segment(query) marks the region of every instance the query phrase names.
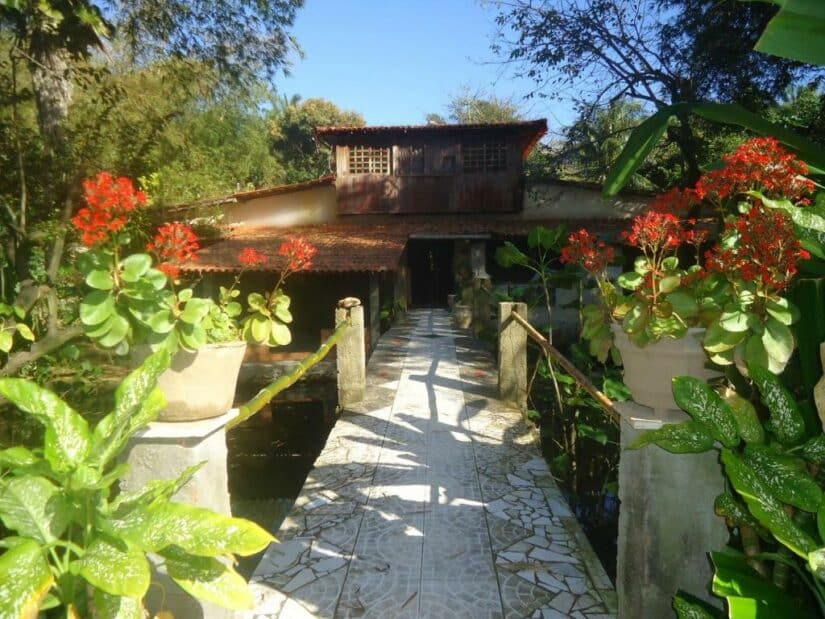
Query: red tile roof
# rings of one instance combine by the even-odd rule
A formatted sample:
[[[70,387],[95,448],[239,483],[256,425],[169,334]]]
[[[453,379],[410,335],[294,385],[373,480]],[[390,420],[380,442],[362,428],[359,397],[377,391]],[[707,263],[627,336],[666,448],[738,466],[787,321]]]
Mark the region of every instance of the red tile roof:
[[[254,190],[234,193],[232,197],[241,202],[258,198],[289,193],[326,185],[334,185],[336,177],[332,174],[298,183],[287,184],[262,188]]]
[[[184,270],[206,272],[237,272],[241,267],[237,256],[243,248],[251,247],[265,254],[268,259],[267,263],[254,268],[261,271],[280,271],[285,262],[277,253],[278,247],[292,236],[302,237],[318,248],[310,272],[395,271],[410,236],[426,237],[476,235],[489,234],[495,237],[509,237],[525,235],[538,224],[552,227],[566,222],[571,230],[585,225],[592,230],[613,234],[624,228],[628,220],[583,220],[562,222],[557,220],[528,221],[502,217],[473,215],[469,216],[400,217],[367,223],[359,216],[359,223],[350,222],[311,225],[288,228],[258,227],[239,227],[222,239],[198,251],[198,261],[186,266]]]

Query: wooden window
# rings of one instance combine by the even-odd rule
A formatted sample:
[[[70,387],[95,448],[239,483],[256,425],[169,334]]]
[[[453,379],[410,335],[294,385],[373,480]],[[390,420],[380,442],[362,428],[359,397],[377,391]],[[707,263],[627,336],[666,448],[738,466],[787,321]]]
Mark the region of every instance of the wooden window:
[[[492,141],[488,142],[471,143],[462,145],[462,167],[464,172],[494,171],[506,169],[506,145],[504,141]]]
[[[390,148],[362,146],[349,146],[348,168],[349,174],[390,174]]]
[[[425,151],[424,146],[399,146],[397,151],[398,155],[397,162],[398,167],[396,171],[398,175],[421,175],[425,173]]]

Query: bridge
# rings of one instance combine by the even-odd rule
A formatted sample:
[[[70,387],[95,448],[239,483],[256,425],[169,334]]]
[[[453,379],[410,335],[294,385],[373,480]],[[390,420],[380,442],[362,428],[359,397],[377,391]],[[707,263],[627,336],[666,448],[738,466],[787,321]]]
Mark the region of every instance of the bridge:
[[[498,400],[497,371],[489,354],[462,331],[454,329],[445,310],[417,310],[382,337],[368,364],[366,399],[343,409],[293,508],[252,576],[257,608],[243,616],[258,619],[345,618],[552,618],[567,617],[599,619],[616,616],[616,596],[612,585],[564,499],[540,453],[536,433],[518,410]]]

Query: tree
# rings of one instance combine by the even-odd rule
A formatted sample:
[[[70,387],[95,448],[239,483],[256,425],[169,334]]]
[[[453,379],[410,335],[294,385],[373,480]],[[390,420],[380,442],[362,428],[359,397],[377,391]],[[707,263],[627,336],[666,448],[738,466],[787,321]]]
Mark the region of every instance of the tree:
[[[480,90],[473,90],[468,86],[463,86],[455,93],[450,95],[446,107],[447,118],[451,123],[465,124],[503,123],[521,120],[522,116],[518,105],[511,100]],[[431,124],[446,124],[447,120],[442,115],[435,113],[431,113],[426,116],[426,123]]]
[[[624,97],[640,102],[647,108],[659,109],[676,102],[709,99],[742,103],[750,108],[759,108],[771,101],[799,76],[813,74],[797,62],[754,54],[752,47],[772,12],[771,7],[757,3],[741,3],[734,0],[535,0],[501,0],[497,17],[499,41],[492,48],[507,61],[516,64],[518,73],[536,80],[536,95],[551,97],[567,97],[586,104],[599,106]],[[682,114],[668,132],[668,138],[678,146],[684,162],[686,183],[695,181],[700,171],[699,144],[688,116]]]
[[[319,98],[313,98],[302,101],[294,99],[284,101],[275,111],[269,125],[270,149],[283,165],[286,182],[299,182],[320,177],[330,172],[330,149],[315,139],[315,129],[320,126],[345,126],[360,127],[366,124],[362,115],[353,111],[342,110],[330,101]]]

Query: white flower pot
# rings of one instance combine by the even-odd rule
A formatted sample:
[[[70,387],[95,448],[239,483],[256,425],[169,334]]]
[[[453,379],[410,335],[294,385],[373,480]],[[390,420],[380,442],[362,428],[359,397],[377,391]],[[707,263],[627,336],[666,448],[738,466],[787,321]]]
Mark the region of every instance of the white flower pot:
[[[220,416],[225,413],[232,407],[239,373],[246,349],[246,342],[234,342],[207,345],[194,352],[180,351],[173,356],[171,367],[160,376],[158,384],[167,399],[167,407],[159,413],[157,421],[192,421]],[[148,356],[148,348],[135,351],[139,361]]]
[[[705,328],[691,328],[683,338],[676,339],[666,337],[642,347],[638,346],[630,340],[619,324],[612,323],[614,342],[621,354],[624,368],[624,382],[630,390],[634,401],[655,410],[680,410],[672,396],[671,381],[674,376],[691,376],[705,380],[718,376],[718,373],[706,368],[707,357],[701,343],[705,332]]]

